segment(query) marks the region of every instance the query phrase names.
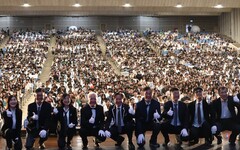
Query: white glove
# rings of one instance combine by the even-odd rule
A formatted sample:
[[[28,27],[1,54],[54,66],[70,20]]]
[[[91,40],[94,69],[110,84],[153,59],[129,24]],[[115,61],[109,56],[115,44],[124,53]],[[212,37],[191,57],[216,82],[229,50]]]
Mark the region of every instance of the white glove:
[[[73,128],[75,125],[76,124],[70,123],[68,126],[69,128]]]
[[[104,131],[103,130],[99,130],[98,135],[103,136],[101,137],[105,137],[106,136]]]
[[[47,134],[46,130],[41,130],[39,134],[40,137],[42,138],[46,138],[46,134]]]
[[[233,101],[237,103],[239,103],[240,100],[239,99],[236,94],[233,98]]]
[[[29,123],[28,119],[26,118],[24,121],[24,128],[27,128],[27,126]]]
[[[58,113],[58,109],[55,107],[54,106],[53,113],[56,114]]]
[[[172,108],[171,107],[167,113],[169,116],[172,116],[173,114]]]
[[[36,113],[34,111],[33,114],[32,119],[34,120],[38,120],[38,115],[34,114]]]
[[[135,112],[132,106],[131,105],[128,111],[130,114],[134,115],[135,113]]]
[[[182,130],[180,134],[181,135],[184,137],[188,136],[188,133],[186,129],[185,128],[183,129]]]
[[[92,117],[89,119],[89,123],[94,124],[95,120],[94,117]]]
[[[105,132],[105,136],[108,138],[112,137],[111,136],[111,131],[110,133],[107,129]]]
[[[144,135],[143,134],[139,134],[138,136],[137,143],[140,144],[144,142],[145,140]]]
[[[6,110],[7,117],[12,117],[12,112],[8,110]]]
[[[215,125],[211,127],[211,130],[212,134],[216,134],[217,130],[217,127]]]
[[[156,111],[153,115],[154,119],[159,119],[160,118],[160,114],[158,112],[156,108]]]

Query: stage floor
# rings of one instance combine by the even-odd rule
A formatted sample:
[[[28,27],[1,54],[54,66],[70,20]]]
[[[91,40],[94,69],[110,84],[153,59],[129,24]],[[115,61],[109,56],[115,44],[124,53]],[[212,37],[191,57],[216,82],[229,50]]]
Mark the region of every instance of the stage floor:
[[[158,137],[158,142],[161,146],[156,149],[163,150],[176,150],[180,149],[189,150],[208,150],[206,149],[213,150],[239,150],[240,148],[239,144],[240,142],[236,140],[236,145],[234,148],[229,146],[228,141],[229,136],[229,132],[224,132],[223,135],[223,143],[219,145],[217,145],[216,141],[216,137],[211,146],[205,146],[204,143],[204,139],[200,139],[199,144],[194,145],[192,146],[188,146],[188,143],[184,142],[183,143],[181,147],[179,147],[175,144],[176,142],[175,137],[174,135],[170,135],[170,144],[167,148],[162,146],[163,140],[164,142],[161,132]],[[106,141],[100,144],[100,147],[95,147],[93,141],[93,137],[88,137],[89,142],[88,149],[91,150],[128,150],[128,143],[126,135],[124,135],[125,139],[121,147],[116,147],[115,145],[115,141],[112,141],[114,140],[108,138]],[[50,136],[46,142],[45,141],[46,150],[56,150],[58,149],[57,144],[57,137],[55,136]],[[72,144],[73,150],[78,150],[82,149],[82,142],[80,136],[76,135],[72,140]],[[145,146],[143,147],[147,150],[151,149],[149,146],[149,141],[151,133],[147,132],[146,136],[147,140]],[[6,146],[5,138],[4,140],[1,136],[0,139],[0,150],[4,150]],[[35,150],[38,150],[38,138],[35,143]],[[134,135],[133,141],[135,145],[135,149],[137,149],[136,140],[135,136]],[[25,143],[25,137],[22,137],[22,141],[24,145]]]

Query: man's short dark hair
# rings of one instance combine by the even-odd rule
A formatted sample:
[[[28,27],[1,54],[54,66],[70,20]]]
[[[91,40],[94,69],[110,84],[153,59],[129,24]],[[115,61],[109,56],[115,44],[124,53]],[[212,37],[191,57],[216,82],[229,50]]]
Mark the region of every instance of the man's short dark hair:
[[[225,88],[228,92],[228,88],[224,86],[220,86],[218,89],[218,93],[220,93],[221,90],[225,90]]]
[[[152,89],[148,86],[143,89],[145,91],[150,90]]]
[[[179,91],[179,89],[175,87],[174,87],[170,89],[170,92]]]
[[[42,88],[37,88],[39,89],[36,89],[35,93],[42,92]]]
[[[194,87],[194,92],[201,91],[202,91],[204,90],[200,87],[196,87],[195,89]]]
[[[114,95],[115,98],[117,95],[121,95],[122,99],[124,96],[121,92],[116,92]]]

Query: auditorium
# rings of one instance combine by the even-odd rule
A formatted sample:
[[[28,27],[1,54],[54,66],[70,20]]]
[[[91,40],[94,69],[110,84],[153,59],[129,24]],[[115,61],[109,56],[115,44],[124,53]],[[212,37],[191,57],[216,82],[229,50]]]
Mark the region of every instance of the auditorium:
[[[36,150],[40,149],[53,150],[91,150],[95,149],[112,150],[142,150],[146,149],[195,150],[207,149],[212,150],[235,150],[240,149],[240,6],[239,0],[121,0],[7,0],[0,0],[0,146],[1,150]]]

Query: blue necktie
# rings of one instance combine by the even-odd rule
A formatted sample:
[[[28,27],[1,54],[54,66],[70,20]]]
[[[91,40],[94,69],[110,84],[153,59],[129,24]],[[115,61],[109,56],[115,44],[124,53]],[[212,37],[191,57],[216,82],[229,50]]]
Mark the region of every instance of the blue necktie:
[[[198,119],[198,124],[201,125],[202,121],[201,116],[200,103],[198,103],[197,113]]]
[[[146,122],[150,121],[149,120],[149,113],[150,103],[147,103],[146,105],[146,109],[147,113]]]
[[[121,133],[121,129],[122,131],[121,126],[121,112],[119,107],[118,110],[118,121],[117,125],[118,129],[118,132]]]

